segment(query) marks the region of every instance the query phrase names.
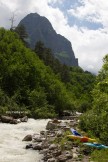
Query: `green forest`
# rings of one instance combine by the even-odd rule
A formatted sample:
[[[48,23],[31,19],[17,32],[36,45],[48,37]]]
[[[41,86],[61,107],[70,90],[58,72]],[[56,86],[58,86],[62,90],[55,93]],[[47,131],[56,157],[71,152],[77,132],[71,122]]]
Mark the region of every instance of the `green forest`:
[[[28,35],[20,33],[18,29],[13,31],[14,30],[7,30],[3,28],[0,28],[0,115],[15,111],[23,112],[27,113],[29,117],[38,118],[48,118],[61,117],[64,110],[73,112],[78,111],[84,113],[81,117],[80,124],[81,129],[98,138],[103,142],[108,144],[108,106],[108,55],[106,55],[104,59],[104,63],[102,68],[97,76],[87,71],[85,71],[79,67],[69,67],[60,63],[53,55],[50,49],[45,47],[42,42],[37,42],[34,50],[30,49],[28,45],[23,39]]]

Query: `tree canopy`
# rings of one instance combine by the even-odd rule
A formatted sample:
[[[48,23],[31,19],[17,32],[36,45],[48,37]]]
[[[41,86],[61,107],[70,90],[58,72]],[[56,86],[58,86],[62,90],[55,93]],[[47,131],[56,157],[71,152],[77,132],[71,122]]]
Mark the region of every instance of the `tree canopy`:
[[[82,128],[87,131],[91,132],[93,135],[97,137],[106,144],[108,145],[108,112],[108,55],[106,55],[103,61],[105,61],[104,62],[103,66],[98,75],[97,78],[95,86],[92,92],[93,100],[93,104],[92,110],[88,111],[83,117],[82,115],[81,124],[80,122]]]
[[[29,115],[35,118],[42,118],[53,117],[58,115],[60,116],[64,110],[76,111],[76,108],[83,110],[83,106],[86,109],[83,105],[88,103],[90,98],[87,93],[91,91],[94,80],[95,77],[91,74],[86,73],[82,69],[78,68],[71,67],[71,68],[61,64],[58,60],[53,57],[51,50],[45,47],[42,43],[38,43],[35,49],[35,52],[25,46],[21,39],[14,31],[9,31],[2,28],[0,30],[0,93],[3,99],[3,100],[0,104],[1,108],[0,113],[4,113],[8,110],[27,110],[29,113]],[[85,92],[85,96],[81,100],[81,93]]]

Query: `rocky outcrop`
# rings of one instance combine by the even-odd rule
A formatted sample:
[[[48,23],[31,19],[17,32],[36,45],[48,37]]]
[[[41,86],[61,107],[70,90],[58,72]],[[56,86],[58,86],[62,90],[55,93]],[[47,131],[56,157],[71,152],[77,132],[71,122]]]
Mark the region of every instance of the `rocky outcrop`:
[[[39,15],[36,13],[30,13],[24,18],[20,21],[19,26],[22,25],[24,25],[28,34],[29,38],[29,41],[30,47],[34,49],[35,46],[38,41],[40,41],[44,43],[45,47],[50,48],[52,51],[55,57],[59,59],[62,63],[67,65],[70,66],[78,66],[78,59],[76,59],[71,45],[71,42],[61,35],[56,33],[48,19]]]

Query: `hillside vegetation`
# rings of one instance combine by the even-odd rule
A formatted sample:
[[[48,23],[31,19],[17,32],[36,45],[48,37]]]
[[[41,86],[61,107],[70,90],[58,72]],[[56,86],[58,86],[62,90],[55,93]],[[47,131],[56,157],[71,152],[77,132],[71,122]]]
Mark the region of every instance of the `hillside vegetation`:
[[[93,105],[92,109],[87,112],[82,116],[80,124],[81,128],[85,131],[90,133],[98,138],[103,142],[108,145],[108,55],[106,55],[103,61],[105,61],[104,62],[103,66],[98,75],[96,81],[95,86],[92,92],[93,102],[92,106]]]
[[[6,114],[6,112],[21,111],[26,111],[30,117],[39,118],[46,118],[50,117],[51,118],[57,116],[61,116],[63,111],[66,110],[74,111],[79,110],[83,112],[91,108],[91,104],[92,98],[90,93],[93,88],[95,76],[88,72],[84,72],[81,68],[77,67],[68,67],[65,65],[60,64],[58,60],[53,58],[52,54],[50,49],[44,47],[41,43],[36,45],[36,47],[34,51],[26,47],[24,43],[16,33],[12,31],[6,30],[2,27],[0,30],[0,114]]]

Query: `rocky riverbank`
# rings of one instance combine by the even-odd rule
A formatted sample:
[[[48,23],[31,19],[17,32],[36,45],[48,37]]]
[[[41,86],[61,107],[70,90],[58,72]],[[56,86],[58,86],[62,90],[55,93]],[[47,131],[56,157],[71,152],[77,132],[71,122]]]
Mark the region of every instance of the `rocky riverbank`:
[[[28,117],[26,116],[19,118],[17,118],[17,119],[11,116],[0,115],[2,116],[0,116],[0,120],[3,124],[4,123],[17,124],[21,122],[27,122],[28,121]]]
[[[31,149],[40,151],[38,152],[43,155],[43,158],[41,160],[41,162],[80,162],[87,162],[89,161],[88,152],[86,151],[89,151],[82,146],[84,145],[80,143],[75,141],[69,140],[67,136],[69,134],[71,134],[70,129],[71,127],[76,128],[78,124],[78,119],[75,115],[75,117],[71,118],[71,120],[59,120],[55,119],[48,122],[46,127],[46,131],[41,131],[40,134],[34,134],[33,136],[29,135],[28,135],[22,140],[25,141],[30,141],[32,142],[26,145],[26,149]]]

